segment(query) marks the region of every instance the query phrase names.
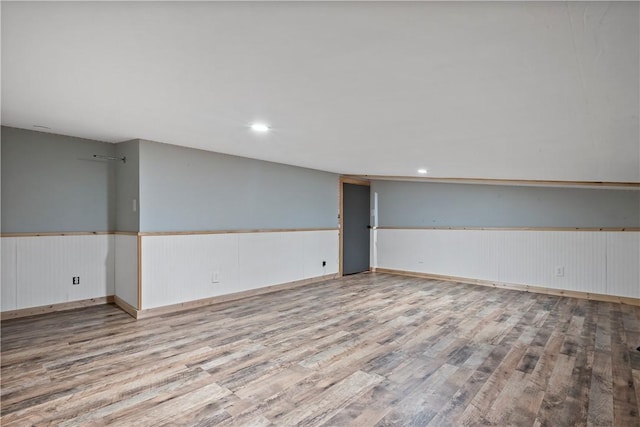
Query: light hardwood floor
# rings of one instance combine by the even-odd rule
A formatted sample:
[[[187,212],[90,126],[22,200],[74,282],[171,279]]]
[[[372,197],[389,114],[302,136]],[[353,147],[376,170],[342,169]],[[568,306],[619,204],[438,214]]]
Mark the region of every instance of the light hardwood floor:
[[[382,274],[363,274],[213,306],[137,321],[115,307],[107,305],[2,322],[1,425],[206,425],[239,426],[250,425],[415,426],[480,425],[516,426],[640,425],[640,351],[640,308],[630,306]]]

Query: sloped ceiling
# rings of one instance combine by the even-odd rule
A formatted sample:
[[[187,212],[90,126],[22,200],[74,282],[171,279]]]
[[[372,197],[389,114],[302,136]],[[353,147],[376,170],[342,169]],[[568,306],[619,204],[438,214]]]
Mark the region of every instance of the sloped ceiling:
[[[640,18],[639,3],[515,2],[485,3],[319,2],[208,3],[130,2],[15,3],[2,1],[2,125],[39,130],[34,125],[50,127],[49,132],[113,142],[140,138],[347,174],[415,176],[418,168],[428,168],[430,177],[447,177],[640,182],[639,88]],[[256,119],[269,123],[273,131],[260,136],[247,128]]]

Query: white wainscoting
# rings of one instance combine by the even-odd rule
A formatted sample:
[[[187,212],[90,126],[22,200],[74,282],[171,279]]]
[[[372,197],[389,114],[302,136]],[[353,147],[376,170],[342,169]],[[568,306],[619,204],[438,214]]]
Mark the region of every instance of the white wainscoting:
[[[15,310],[17,301],[17,238],[9,237],[1,237],[1,278],[1,292],[0,296],[1,302],[1,311]]]
[[[123,300],[136,309],[138,305],[138,260],[137,235],[129,235],[115,234],[115,295]]]
[[[338,230],[333,230],[308,231],[178,235],[142,236],[142,309],[148,309],[222,295],[331,274],[338,273]],[[218,282],[213,284],[213,277],[216,272]],[[326,268],[322,266],[322,260],[327,262]]]
[[[607,283],[609,294],[618,295],[640,297],[640,232],[625,232],[623,233],[607,233]]]
[[[114,254],[115,248],[113,235],[73,235],[62,236],[2,237],[2,281],[1,285],[2,311],[6,311],[108,296],[114,294]],[[72,285],[73,276],[80,276],[80,285]]]
[[[377,229],[376,267],[390,269],[535,286],[574,291],[640,298],[640,232],[541,231],[511,230],[457,230]],[[556,275],[556,267],[564,267],[564,274],[560,277]]]

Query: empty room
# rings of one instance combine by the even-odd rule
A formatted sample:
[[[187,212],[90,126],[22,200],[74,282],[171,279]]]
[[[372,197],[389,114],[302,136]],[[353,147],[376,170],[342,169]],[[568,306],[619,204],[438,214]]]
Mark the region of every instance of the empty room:
[[[640,426],[640,2],[513,2],[291,1],[185,2],[1,1],[1,126],[0,423],[4,426],[562,426]]]

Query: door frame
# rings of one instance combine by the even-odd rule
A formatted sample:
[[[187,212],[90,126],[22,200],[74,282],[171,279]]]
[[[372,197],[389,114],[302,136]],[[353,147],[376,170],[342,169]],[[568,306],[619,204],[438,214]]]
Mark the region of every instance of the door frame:
[[[344,221],[343,217],[344,211],[344,184],[350,184],[366,186],[370,187],[371,184],[369,180],[347,176],[340,176],[339,183],[339,274],[338,272],[339,277],[343,277],[343,231]]]

